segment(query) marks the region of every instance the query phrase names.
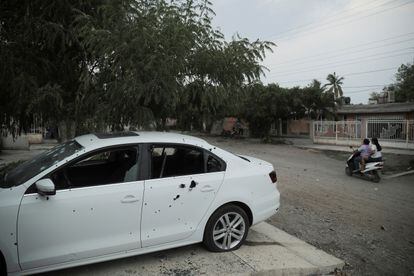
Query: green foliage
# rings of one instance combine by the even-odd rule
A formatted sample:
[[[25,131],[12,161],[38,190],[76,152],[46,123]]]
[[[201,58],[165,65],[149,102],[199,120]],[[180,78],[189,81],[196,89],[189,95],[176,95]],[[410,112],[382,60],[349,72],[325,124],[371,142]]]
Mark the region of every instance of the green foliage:
[[[162,127],[167,117],[178,117],[184,124],[193,124],[199,127],[205,122],[210,122],[226,113],[227,105],[233,98],[232,94],[241,91],[242,87],[259,79],[264,69],[260,64],[266,51],[271,51],[272,42],[252,41],[238,36],[227,42],[221,33],[212,27],[211,22],[214,13],[209,2],[204,0],[170,1],[119,0],[109,1],[28,1],[18,2],[7,0],[0,3],[0,82],[1,110],[0,121],[7,129],[14,132],[29,128],[35,115],[47,122],[63,124],[70,136],[72,125],[78,134],[109,126],[113,129],[123,129],[126,125],[145,126],[151,123]]]
[[[410,102],[414,101],[414,64],[402,64],[398,69],[396,76],[396,83],[392,86],[390,90],[394,89],[395,93],[395,100],[398,102]]]
[[[327,87],[328,87],[327,93],[333,93],[335,100],[339,100],[342,96],[343,98],[343,91],[341,86],[343,83],[344,77],[340,77],[334,72],[333,74],[329,74],[327,77],[328,83],[323,86],[324,88]]]
[[[243,108],[243,115],[249,123],[249,129],[253,137],[264,137],[268,139],[270,133],[271,125],[280,119],[284,120],[291,119],[299,119],[305,117],[309,119],[318,119],[322,116],[327,116],[331,111],[335,105],[332,93],[324,92],[319,81],[315,80],[310,84],[303,88],[296,87],[292,88],[283,88],[275,84],[270,84],[266,86],[259,83],[251,85],[246,88],[247,93]]]
[[[286,94],[286,89],[280,87],[274,84],[269,84],[268,86],[264,86],[261,84],[255,84],[247,88],[247,95],[244,108],[244,116],[249,123],[250,132],[253,137],[266,137],[270,135],[271,124],[275,122],[279,118],[286,118],[288,111],[288,98]]]

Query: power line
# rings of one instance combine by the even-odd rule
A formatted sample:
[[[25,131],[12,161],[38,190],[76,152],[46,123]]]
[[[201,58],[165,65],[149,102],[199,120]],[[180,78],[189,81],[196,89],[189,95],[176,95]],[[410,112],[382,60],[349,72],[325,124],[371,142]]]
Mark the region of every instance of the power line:
[[[342,76],[360,75],[373,73],[385,71],[394,70],[400,67],[388,67],[390,68],[385,68],[374,70],[365,71],[359,72],[353,72],[345,74]],[[312,81],[317,78],[313,78],[309,79],[296,80],[282,81],[277,81],[274,83],[284,83],[301,82],[308,82]]]
[[[414,32],[410,32],[402,34],[396,36],[385,38],[386,39],[377,40],[365,43],[355,45],[350,47],[346,47],[331,51],[325,51],[325,52],[314,55],[312,57],[304,58],[298,58],[290,59],[288,62],[288,63],[293,61],[300,60],[301,61],[305,59],[314,58],[321,56],[325,56],[327,54],[339,52],[347,51],[363,46],[374,44],[386,41],[391,40],[402,37],[406,37],[414,34]]]
[[[343,76],[346,77],[344,76],[358,75],[370,73],[379,72],[385,71],[394,70],[400,67],[398,67],[398,66],[396,67],[384,68],[382,69],[366,71],[353,73],[344,74]]]
[[[307,32],[304,35],[306,36],[313,33],[338,27],[341,26],[351,23],[355,21],[358,21],[365,18],[380,14],[380,13],[387,12],[406,5],[414,3],[410,0],[399,5],[395,6],[385,9],[366,15],[358,18],[359,17],[344,22],[340,24],[336,24],[323,28],[323,25],[321,29],[316,28],[315,27],[313,31]],[[295,37],[302,32],[299,32],[295,35],[289,36],[283,40],[283,36],[279,41],[285,41],[290,40]]]
[[[413,53],[414,47],[409,47],[405,48],[397,49],[391,51],[387,51],[370,55],[366,56],[343,60],[339,60],[332,62],[320,64],[317,64],[310,66],[300,68],[296,68],[295,70],[291,69],[286,71],[287,70],[274,71],[271,73],[282,74],[290,72],[297,72],[301,70],[314,69],[321,67],[332,66],[339,66],[346,62],[346,64],[351,61],[356,61],[360,62],[367,61],[367,59],[363,60],[360,58],[365,58],[380,57],[376,59],[381,59],[381,56],[386,55],[390,53],[396,53],[404,51],[411,50],[411,51],[404,53],[398,53],[401,54],[408,54]],[[373,59],[368,59],[368,61],[371,60]]]
[[[389,85],[387,84],[382,84],[378,85],[371,85],[355,86],[342,86],[342,88],[357,88],[372,87],[383,87]]]
[[[345,95],[352,94],[356,94],[364,92],[378,92],[371,89],[367,89],[352,91],[348,92],[344,89],[343,88],[344,95],[347,94]]]
[[[384,47],[390,46],[407,42],[412,41],[414,40],[414,38],[404,40],[395,42],[376,46],[358,50],[354,50],[350,49],[356,47],[347,48],[348,51],[345,52],[341,54],[324,56],[324,59],[329,59],[347,55],[357,53],[363,52],[367,51]],[[287,66],[295,66],[296,64],[307,63],[313,62],[313,60],[321,59],[319,57],[315,56],[311,57],[305,58],[305,61],[298,60],[293,62],[275,63],[270,64],[273,65],[278,66],[282,65],[287,64]],[[353,52],[351,53],[346,53],[348,52]],[[274,67],[269,67],[270,69]]]
[[[393,55],[391,55],[380,57],[368,59],[352,59],[357,61],[352,62],[324,64],[325,65],[314,66],[312,67],[302,68],[298,70],[290,71],[283,73],[275,72],[271,74],[268,75],[274,77],[276,76],[280,77],[284,76],[293,75],[301,73],[313,72],[316,70],[320,70],[327,69],[331,68],[335,66],[344,66],[356,64],[364,62],[375,61],[382,59],[408,55],[412,55],[413,53],[411,50],[410,52],[406,52]]]
[[[286,36],[286,33],[297,33],[299,29],[299,31],[304,31],[300,29],[305,29],[313,28],[312,24],[313,25],[319,26],[318,25],[329,23],[333,19],[339,20],[338,19],[337,15],[343,14],[358,8],[378,2],[376,1],[372,1],[370,2],[365,2],[364,4],[349,8],[349,9],[340,12],[334,13],[327,17],[322,19],[323,20],[314,21],[310,23],[300,25],[284,31],[280,32],[276,35],[271,36],[270,38],[280,38]],[[393,1],[389,1],[384,3],[380,5],[383,5],[389,3]],[[339,17],[340,18],[343,16]]]

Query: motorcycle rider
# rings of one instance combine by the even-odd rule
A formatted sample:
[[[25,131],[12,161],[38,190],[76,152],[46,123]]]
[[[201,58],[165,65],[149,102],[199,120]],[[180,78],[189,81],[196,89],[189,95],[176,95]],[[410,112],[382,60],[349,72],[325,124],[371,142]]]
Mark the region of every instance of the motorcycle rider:
[[[365,138],[363,141],[362,145],[359,147],[357,151],[360,152],[360,155],[354,158],[354,167],[357,172],[359,170],[362,171],[365,169],[365,164],[372,152],[371,150],[370,143],[369,139]],[[360,166],[360,162],[361,164],[361,169]]]
[[[371,147],[372,155],[368,158],[367,162],[378,162],[382,161],[382,148],[379,143],[377,138],[372,138],[371,141]]]

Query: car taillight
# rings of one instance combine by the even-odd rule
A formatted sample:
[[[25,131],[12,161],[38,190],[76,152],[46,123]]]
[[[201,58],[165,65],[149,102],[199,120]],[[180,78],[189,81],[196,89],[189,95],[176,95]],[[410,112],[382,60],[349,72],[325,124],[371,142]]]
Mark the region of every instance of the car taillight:
[[[277,181],[277,176],[275,171],[273,171],[269,173],[270,178],[273,184],[274,183]]]

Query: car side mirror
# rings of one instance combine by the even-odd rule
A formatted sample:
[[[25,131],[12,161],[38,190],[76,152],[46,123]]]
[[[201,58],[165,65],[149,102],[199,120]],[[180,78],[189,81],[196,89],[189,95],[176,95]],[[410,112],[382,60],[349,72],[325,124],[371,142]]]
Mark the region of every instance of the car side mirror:
[[[56,193],[55,185],[51,179],[47,178],[48,179],[42,179],[38,181],[35,183],[37,190],[38,194],[42,195],[43,196],[48,196],[55,195]]]

